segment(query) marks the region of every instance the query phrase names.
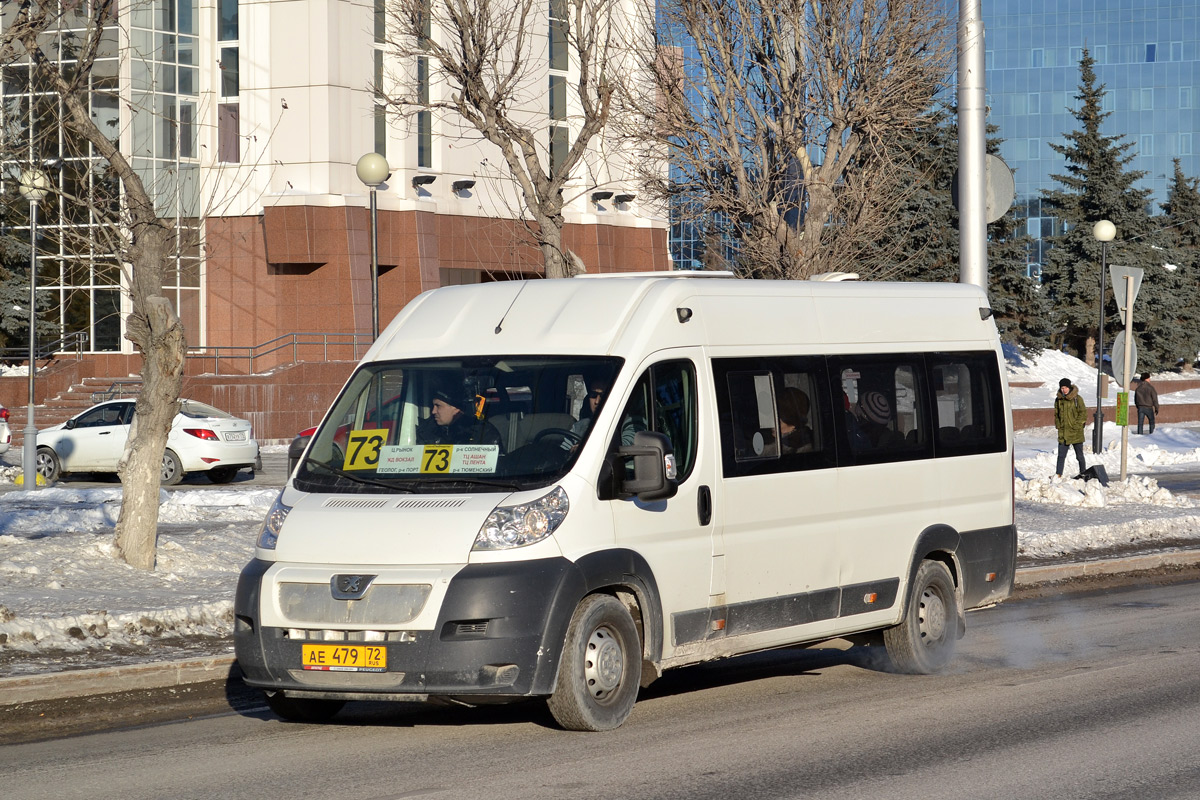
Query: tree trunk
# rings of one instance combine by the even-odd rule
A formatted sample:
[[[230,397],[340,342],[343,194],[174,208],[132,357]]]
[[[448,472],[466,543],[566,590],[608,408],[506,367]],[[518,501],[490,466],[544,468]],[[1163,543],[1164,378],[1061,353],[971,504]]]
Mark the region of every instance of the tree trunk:
[[[143,355],[142,376],[143,386],[136,403],[136,411],[125,452],[119,467],[123,491],[123,501],[114,541],[123,559],[134,567],[151,571],[155,566],[161,463],[172,423],[178,411],[186,349],[184,330],[171,304],[161,293],[161,268],[155,269],[151,264],[162,264],[168,253],[167,231],[159,226],[149,226],[151,230],[134,257],[147,262],[134,265],[135,284],[140,280],[146,284],[134,289],[135,302],[141,297],[128,321],[128,337],[138,345]]]
[[[1084,348],[1083,359],[1086,364],[1095,366],[1096,362],[1096,349],[1097,341],[1095,337],[1090,335],[1086,338]]]

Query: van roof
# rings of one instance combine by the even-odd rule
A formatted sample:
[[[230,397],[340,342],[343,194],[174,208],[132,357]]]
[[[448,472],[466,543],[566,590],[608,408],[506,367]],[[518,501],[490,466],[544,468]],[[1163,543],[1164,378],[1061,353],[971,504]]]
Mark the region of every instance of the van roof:
[[[444,287],[420,294],[401,311],[368,352],[367,359],[507,354],[633,355],[637,351],[687,345],[803,341],[873,342],[981,340],[995,337],[995,324],[978,312],[989,305],[983,290],[973,285],[944,283],[841,281],[767,281],[735,278],[732,274],[679,271],[588,276],[584,279],[524,280]]]

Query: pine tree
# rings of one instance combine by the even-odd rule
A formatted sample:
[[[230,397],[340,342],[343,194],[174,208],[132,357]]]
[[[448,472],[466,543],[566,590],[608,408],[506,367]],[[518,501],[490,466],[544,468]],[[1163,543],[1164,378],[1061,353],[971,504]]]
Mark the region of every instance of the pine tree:
[[[953,109],[937,108],[929,113],[914,134],[917,144],[910,167],[908,201],[896,214],[897,221],[887,236],[877,241],[877,258],[894,258],[899,254],[890,272],[880,269],[881,274],[900,280],[957,282],[960,278],[960,247],[957,210],[951,197],[958,163],[958,136]],[[1030,239],[1012,210],[988,227],[988,293],[1002,340],[1036,354],[1048,344],[1049,306],[1038,282],[1027,275],[1026,255]],[[1002,139],[988,136],[987,152],[997,154]]]
[[[1170,244],[1171,262],[1175,267],[1170,276],[1177,296],[1178,305],[1175,318],[1159,320],[1155,328],[1163,328],[1170,336],[1169,347],[1164,343],[1163,349],[1176,356],[1185,371],[1191,371],[1200,349],[1200,182],[1183,174],[1179,159],[1175,159],[1173,180],[1168,192],[1168,201],[1163,205],[1164,215],[1160,226],[1167,233]]]
[[[0,307],[3,311],[0,315],[0,348],[16,348],[28,343],[28,314],[16,311],[15,307],[27,310],[29,298],[28,266],[29,248],[6,234],[0,234]]]
[[[1043,191],[1043,206],[1052,209],[1062,224],[1062,232],[1050,238],[1043,279],[1053,301],[1056,317],[1063,325],[1062,340],[1090,364],[1094,361],[1102,292],[1105,299],[1105,340],[1111,342],[1121,323],[1111,294],[1109,275],[1101,275],[1102,245],[1093,235],[1093,224],[1107,218],[1117,227],[1117,237],[1107,248],[1107,263],[1144,269],[1144,276],[1134,310],[1135,335],[1144,335],[1157,317],[1174,317],[1170,272],[1164,268],[1165,259],[1148,208],[1151,190],[1134,186],[1146,173],[1125,168],[1134,157],[1126,153],[1134,146],[1121,137],[1101,134],[1101,125],[1110,114],[1101,109],[1106,86],[1098,84],[1089,52],[1085,48],[1080,64],[1081,84],[1076,98],[1081,104],[1074,116],[1082,127],[1065,135],[1066,144],[1050,143],[1051,148],[1066,158],[1067,173],[1051,175],[1060,187]],[[1139,367],[1160,367],[1170,361],[1159,340],[1138,338]]]

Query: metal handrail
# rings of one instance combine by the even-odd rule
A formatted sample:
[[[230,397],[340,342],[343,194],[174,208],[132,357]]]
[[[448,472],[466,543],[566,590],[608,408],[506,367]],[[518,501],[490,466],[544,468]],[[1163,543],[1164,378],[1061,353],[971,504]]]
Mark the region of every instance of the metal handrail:
[[[37,360],[47,360],[57,354],[74,353],[77,360],[82,357],[85,345],[88,341],[88,334],[82,331],[69,333],[55,341],[48,343],[38,342],[35,355]],[[8,347],[0,349],[0,358],[9,360],[28,361],[29,347]]]
[[[108,389],[95,391],[91,395],[92,404],[128,396],[138,396],[143,382],[140,380],[118,380],[112,382]],[[129,391],[124,390],[126,386],[135,386],[139,387],[137,390]]]
[[[337,333],[297,332],[281,335],[261,344],[253,346],[235,346],[229,345],[194,347],[188,348],[187,355],[189,359],[211,358],[214,362],[214,374],[220,375],[222,359],[246,362],[245,374],[257,374],[257,364],[268,356],[291,348],[291,361],[282,365],[299,363],[299,348],[306,346],[320,346],[323,360],[328,361],[330,348],[351,347],[351,360],[356,361],[360,358],[360,351],[365,352],[373,342],[372,335],[364,333]]]

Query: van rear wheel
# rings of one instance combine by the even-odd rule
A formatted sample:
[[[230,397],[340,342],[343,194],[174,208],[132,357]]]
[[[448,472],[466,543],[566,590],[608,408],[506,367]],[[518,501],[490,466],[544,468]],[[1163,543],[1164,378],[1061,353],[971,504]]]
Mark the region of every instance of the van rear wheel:
[[[908,607],[900,624],[883,631],[886,650],[896,672],[911,674],[931,674],[944,668],[953,657],[957,640],[959,611],[953,580],[948,568],[941,562],[924,560],[916,573]]]
[[[345,701],[287,697],[281,692],[267,692],[266,697],[267,703],[273,713],[286,720],[297,722],[322,722],[327,721],[337,714],[345,704]]]
[[[630,715],[638,693],[640,676],[641,645],[635,624],[625,606],[613,596],[598,594],[585,598],[576,609],[568,628],[555,689],[548,701],[549,709],[557,722],[566,730],[601,731],[618,728]]]

